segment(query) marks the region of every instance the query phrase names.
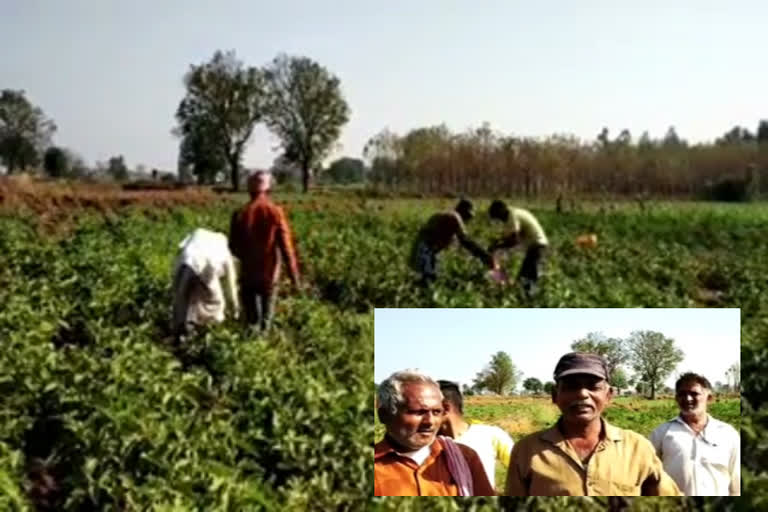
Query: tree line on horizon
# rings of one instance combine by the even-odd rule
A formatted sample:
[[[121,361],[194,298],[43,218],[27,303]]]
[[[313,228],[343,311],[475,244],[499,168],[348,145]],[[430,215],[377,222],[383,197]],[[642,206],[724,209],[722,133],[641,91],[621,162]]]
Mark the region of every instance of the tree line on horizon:
[[[713,142],[690,144],[671,126],[663,138],[653,139],[645,132],[636,138],[626,129],[613,136],[606,127],[591,142],[564,133],[542,138],[502,134],[486,124],[455,134],[444,124],[414,128],[402,136],[385,129],[368,139],[361,158],[341,157],[324,170],[322,163],[337,148],[341,130],[351,115],[338,76],[308,57],[280,54],[264,67],[247,66],[231,51],[216,51],[209,61],[191,65],[183,77],[186,93],[179,102],[172,131],[179,139],[177,175],[154,169],[151,178],[205,184],[225,182],[238,191],[244,183],[242,159],[256,126],[263,123],[280,141],[272,169],[281,181],[299,177],[303,191],[309,191],[310,182],[363,183],[394,193],[433,195],[494,195],[536,197],[568,197],[588,195],[683,197],[741,201],[765,196],[768,191],[768,119],[760,120],[754,132],[742,126],[734,126]],[[122,182],[133,176],[150,176],[142,165],[132,172],[119,154],[89,169],[77,152],[51,144],[58,126],[20,90],[4,89],[0,95],[0,160],[9,174],[41,166],[50,177],[88,178],[100,174]]]

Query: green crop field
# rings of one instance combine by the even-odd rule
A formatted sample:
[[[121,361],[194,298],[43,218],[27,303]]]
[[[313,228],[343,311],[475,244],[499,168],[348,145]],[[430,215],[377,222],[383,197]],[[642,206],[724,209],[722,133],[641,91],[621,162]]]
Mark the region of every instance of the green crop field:
[[[179,241],[196,226],[225,231],[235,203],[147,210],[129,207],[107,216],[86,209],[42,230],[28,214],[7,211],[0,216],[0,505],[0,510],[216,510],[407,510],[419,501],[372,500],[373,380],[373,307],[691,307],[711,305],[742,308],[742,342],[751,357],[744,360],[744,386],[752,392],[742,425],[750,432],[745,450],[754,470],[766,457],[761,380],[749,381],[747,371],[765,362],[767,246],[768,207],[763,205],[649,204],[644,212],[632,204],[604,213],[593,207],[577,213],[556,214],[552,205],[533,205],[551,240],[552,248],[540,294],[528,303],[516,290],[491,285],[481,264],[454,248],[441,257],[441,277],[432,290],[416,288],[405,263],[413,236],[430,213],[451,206],[453,201],[377,200],[335,195],[285,198],[308,288],[303,293],[285,291],[279,300],[274,332],[260,337],[231,320],[202,332],[181,348],[171,347],[166,325],[170,314],[170,268]],[[484,246],[498,231],[483,214],[488,202],[479,201],[477,218],[467,228]],[[576,249],[572,239],[585,232],[598,233],[597,249]],[[457,510],[461,500],[439,500],[416,510]],[[747,473],[744,489],[762,489],[764,480]],[[514,252],[506,263],[514,273],[521,256]],[[476,510],[497,505],[491,500],[472,502]],[[478,416],[499,414],[502,422],[508,414],[478,409]]]

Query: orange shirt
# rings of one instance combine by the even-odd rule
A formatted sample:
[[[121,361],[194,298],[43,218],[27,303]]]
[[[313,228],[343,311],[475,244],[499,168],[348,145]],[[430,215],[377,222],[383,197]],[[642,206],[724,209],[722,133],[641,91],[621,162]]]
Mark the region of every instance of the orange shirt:
[[[229,245],[231,252],[241,261],[241,280],[244,284],[254,286],[269,292],[277,279],[280,257],[286,261],[289,276],[298,280],[299,272],[291,232],[282,208],[273,203],[266,194],[262,194],[234,213],[231,219]]]
[[[385,439],[375,445],[374,464],[375,496],[458,496],[458,488],[450,474],[446,460],[446,455],[441,455],[445,449],[438,438],[432,443],[430,455],[420,467],[410,458],[399,455]],[[457,444],[468,464],[473,476],[474,496],[496,496],[492,486],[488,481],[481,462],[476,452],[467,446]]]

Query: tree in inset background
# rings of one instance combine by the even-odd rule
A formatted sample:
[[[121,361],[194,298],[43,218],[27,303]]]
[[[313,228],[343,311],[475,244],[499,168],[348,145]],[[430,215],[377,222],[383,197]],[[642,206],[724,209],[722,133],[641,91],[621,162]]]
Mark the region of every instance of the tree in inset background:
[[[534,377],[528,377],[523,383],[523,388],[532,393],[535,394],[541,393],[543,389],[543,385],[540,380]]]
[[[653,331],[633,331],[627,341],[632,366],[635,371],[643,376],[641,380],[650,386],[650,398],[655,399],[657,389],[663,388],[663,382],[683,359],[683,352],[676,347],[673,339],[665,337],[662,333]]]
[[[244,67],[242,62],[236,59],[234,51],[225,52],[217,51],[209,62],[192,66],[184,78],[186,94],[180,103],[176,113],[178,125],[172,132],[185,140],[191,138],[182,149],[189,152],[191,148],[215,147],[229,166],[231,182],[234,190],[239,190],[240,181],[241,160],[255,126],[262,118],[264,99],[264,86],[263,73],[255,67]],[[197,159],[203,158],[202,154],[193,152]]]
[[[728,384],[734,392],[738,392],[740,389],[740,362],[736,362],[729,367],[726,372],[726,376]]]
[[[52,136],[56,129],[55,123],[46,117],[41,109],[31,104],[22,90],[4,89],[0,95],[0,158],[6,167],[9,175],[18,169],[24,169],[38,164],[43,148],[49,145]]]
[[[311,171],[319,166],[333,148],[340,135],[341,127],[349,120],[349,108],[340,88],[340,80],[321,65],[306,57],[298,57],[281,54],[265,69],[267,99],[265,107],[265,120],[268,127],[279,139],[286,158],[298,165],[302,171],[302,185],[304,193],[308,191]]]
[[[591,332],[582,338],[575,341],[571,344],[571,348],[575,351],[593,353],[602,356],[606,362],[609,375],[609,384],[618,388],[626,387],[626,374],[619,374],[625,379],[618,385],[613,379],[614,374],[629,360],[630,355],[623,340],[619,338],[613,338],[607,337],[599,332]]]
[[[500,351],[493,355],[491,361],[482,371],[478,372],[473,382],[474,387],[479,390],[486,390],[499,395],[505,395],[515,389],[519,380],[522,376],[522,372],[518,371],[511,358],[507,353]]]
[[[555,388],[556,387],[554,382],[550,381],[544,383],[543,388],[544,392],[548,394],[551,394]]]
[[[625,372],[623,368],[618,367],[611,373],[609,383],[612,386],[616,389],[616,395],[620,395],[622,389],[625,389],[630,386]]]

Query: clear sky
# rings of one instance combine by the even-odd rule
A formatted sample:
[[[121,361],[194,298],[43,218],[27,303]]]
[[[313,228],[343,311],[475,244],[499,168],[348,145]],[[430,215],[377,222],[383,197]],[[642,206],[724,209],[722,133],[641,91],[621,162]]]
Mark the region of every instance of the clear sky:
[[[89,164],[122,152],[131,167],[139,164],[175,171],[178,142],[170,133],[175,110],[183,94],[182,77],[192,63],[207,61],[217,49],[233,49],[249,65],[264,65],[280,52],[311,57],[340,77],[352,116],[341,137],[342,153],[359,157],[366,140],[386,126],[400,134],[416,127],[444,122],[458,132],[486,121],[501,132],[535,136],[566,132],[592,140],[604,125],[615,135],[624,127],[637,137],[645,129],[660,138],[671,124],[688,141],[712,140],[737,123],[755,131],[760,118],[768,117],[768,66],[764,65],[768,43],[768,1],[652,0],[630,3],[609,0],[565,1],[466,0],[374,1],[369,0],[299,1],[222,0],[218,2],[77,0],[2,0],[0,10],[0,88],[25,89],[30,99],[56,121],[60,130],[53,141],[81,152]],[[262,128],[256,131],[244,161],[247,167],[271,165],[275,140]]]
[[[554,368],[560,356],[571,351],[570,344],[590,332],[601,332],[609,337],[627,338],[634,330],[654,330],[674,339],[677,347],[684,351],[684,359],[666,382],[671,388],[677,375],[688,370],[705,375],[713,385],[717,381],[726,382],[725,370],[740,359],[740,309],[734,309],[497,309],[446,309],[376,309],[374,321],[375,339],[375,381],[379,382],[394,372],[408,368],[417,368],[438,379],[448,379],[471,385],[473,378],[490,360],[497,351],[506,351],[525,378],[535,377],[544,382],[551,380]]]

